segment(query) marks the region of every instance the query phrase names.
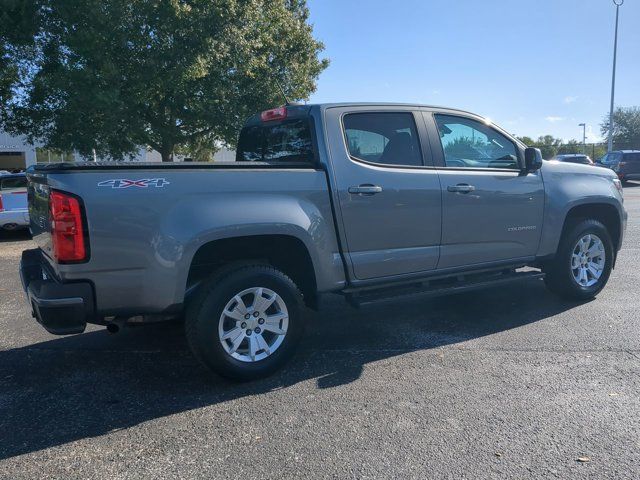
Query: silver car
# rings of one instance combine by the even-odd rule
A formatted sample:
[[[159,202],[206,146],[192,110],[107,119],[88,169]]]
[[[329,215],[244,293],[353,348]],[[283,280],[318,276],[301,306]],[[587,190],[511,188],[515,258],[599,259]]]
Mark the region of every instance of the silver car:
[[[0,230],[9,231],[28,228],[29,224],[29,220],[27,196],[27,177],[23,174],[11,174],[7,175],[0,175]]]

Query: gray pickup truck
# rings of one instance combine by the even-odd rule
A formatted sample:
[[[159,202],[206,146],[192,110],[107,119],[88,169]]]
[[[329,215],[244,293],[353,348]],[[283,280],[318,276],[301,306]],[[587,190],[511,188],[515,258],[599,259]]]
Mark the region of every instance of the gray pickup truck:
[[[620,182],[613,171],[592,166],[542,161],[540,152],[523,144],[482,117],[459,110],[402,104],[330,104],[322,105],[288,105],[250,117],[239,137],[236,162],[207,164],[80,163],[35,166],[28,171],[30,227],[39,248],[23,252],[21,276],[34,316],[51,334],[81,333],[89,322],[114,330],[134,317],[138,321],[184,317],[186,335],[193,352],[207,366],[225,376],[244,380],[268,375],[289,359],[304,330],[303,308],[319,308],[323,294],[338,293],[355,305],[407,296],[442,294],[542,277],[551,291],[575,299],[593,298],[606,284],[622,242],[626,219]]]

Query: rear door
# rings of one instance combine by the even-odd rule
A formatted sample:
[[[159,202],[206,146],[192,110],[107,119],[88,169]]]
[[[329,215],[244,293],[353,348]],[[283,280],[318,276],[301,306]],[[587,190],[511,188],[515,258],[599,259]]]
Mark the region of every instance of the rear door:
[[[435,160],[442,185],[443,208],[441,253],[438,269],[466,266],[534,256],[537,252],[542,226],[544,199],[544,190],[540,171],[523,175],[521,171],[523,152],[509,137],[481,119],[456,113],[436,113],[425,113],[425,120],[431,136]]]
[[[355,278],[362,280],[434,270],[438,262],[441,227],[441,196],[438,175],[432,164],[429,144],[420,113],[410,108],[334,107],[326,110],[326,132],[332,161],[334,193],[337,197],[348,260]]]

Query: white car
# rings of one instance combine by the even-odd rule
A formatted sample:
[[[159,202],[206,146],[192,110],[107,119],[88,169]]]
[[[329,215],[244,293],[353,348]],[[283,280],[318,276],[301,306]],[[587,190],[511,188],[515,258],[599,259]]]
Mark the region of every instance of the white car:
[[[29,227],[29,219],[27,197],[27,177],[23,174],[0,174],[0,230],[9,231],[20,229],[24,229]]]

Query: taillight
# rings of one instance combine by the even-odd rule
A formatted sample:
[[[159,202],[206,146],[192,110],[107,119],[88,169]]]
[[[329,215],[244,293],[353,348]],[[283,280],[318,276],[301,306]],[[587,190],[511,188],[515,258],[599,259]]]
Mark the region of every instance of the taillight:
[[[85,235],[82,218],[82,211],[80,203],[78,199],[70,195],[57,191],[51,191],[50,196],[51,229],[53,252],[54,257],[59,263],[74,262],[80,262],[86,260]]]
[[[270,121],[281,120],[286,119],[287,115],[287,110],[285,106],[263,111],[260,116],[261,121],[265,122]]]
[[[4,210],[3,202],[2,199],[2,195],[0,195],[0,212],[3,212]]]

